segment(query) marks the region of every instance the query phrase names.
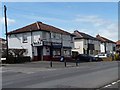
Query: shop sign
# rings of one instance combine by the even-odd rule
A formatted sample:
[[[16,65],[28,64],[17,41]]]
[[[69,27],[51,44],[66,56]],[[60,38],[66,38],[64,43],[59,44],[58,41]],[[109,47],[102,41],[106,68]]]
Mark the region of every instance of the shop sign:
[[[33,46],[42,46],[43,45],[43,41],[41,40],[40,36],[34,36]]]
[[[58,45],[56,46],[61,46],[63,44],[56,42],[52,42],[53,47],[54,46]]]
[[[50,46],[51,46],[51,42],[45,41],[43,41],[43,45]]]

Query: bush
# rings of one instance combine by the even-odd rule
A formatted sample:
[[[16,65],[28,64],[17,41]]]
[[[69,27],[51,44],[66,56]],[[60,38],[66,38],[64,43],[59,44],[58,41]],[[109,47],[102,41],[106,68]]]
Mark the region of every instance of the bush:
[[[9,49],[8,52],[8,57],[21,57],[25,55],[23,54],[27,52],[27,50],[25,49]],[[2,52],[2,56],[3,58],[7,57],[7,53],[6,49],[3,49]]]
[[[5,63],[12,64],[21,63],[30,62],[31,60],[29,59],[32,59],[28,56],[24,56],[26,57],[10,57],[5,61],[1,63]]]
[[[6,58],[7,57],[7,53],[6,49],[3,49],[2,52],[2,58]],[[8,51],[8,57],[13,57],[13,55],[10,51],[9,49]]]
[[[26,49],[9,49],[8,51],[8,55],[7,57],[7,53],[6,49],[3,49],[2,52],[2,58],[6,58],[6,60],[3,60],[2,63],[10,63],[8,64],[19,63],[30,62],[30,57],[28,56],[24,56],[24,53],[26,53]]]
[[[120,56],[119,53],[116,53],[114,57],[116,61],[117,60],[120,60]]]

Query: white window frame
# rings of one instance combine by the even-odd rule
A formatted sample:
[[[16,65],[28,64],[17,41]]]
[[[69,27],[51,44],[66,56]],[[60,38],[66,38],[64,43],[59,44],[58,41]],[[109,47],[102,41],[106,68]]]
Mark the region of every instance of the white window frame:
[[[27,40],[27,34],[25,32],[22,36],[23,43],[27,43],[28,38]]]

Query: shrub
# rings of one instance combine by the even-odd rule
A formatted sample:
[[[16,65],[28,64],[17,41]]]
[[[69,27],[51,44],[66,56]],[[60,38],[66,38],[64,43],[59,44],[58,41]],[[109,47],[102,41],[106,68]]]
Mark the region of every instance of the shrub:
[[[116,61],[117,60],[120,60],[120,56],[119,53],[116,53],[114,57]]]

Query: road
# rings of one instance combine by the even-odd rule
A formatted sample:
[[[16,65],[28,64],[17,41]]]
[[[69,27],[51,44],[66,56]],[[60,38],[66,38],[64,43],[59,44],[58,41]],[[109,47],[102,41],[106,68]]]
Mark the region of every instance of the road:
[[[109,85],[108,84],[118,80],[119,75],[118,70],[119,72],[119,62],[94,62],[84,63],[80,63],[78,67],[74,66],[76,65],[72,63],[67,64],[67,67],[64,67],[64,64],[59,63],[59,67],[57,67],[58,63],[57,63],[56,67],[55,67],[50,68],[49,65],[47,68],[44,64],[45,67],[41,67],[41,63],[39,61],[39,65],[38,63],[26,64],[11,65],[7,65],[2,67],[2,87],[5,88],[99,88],[99,89],[104,87],[105,85]],[[118,85],[117,85],[113,87],[118,89]],[[48,63],[46,64],[48,65]],[[55,66],[55,64],[53,65]],[[106,88],[108,88],[107,86]]]

